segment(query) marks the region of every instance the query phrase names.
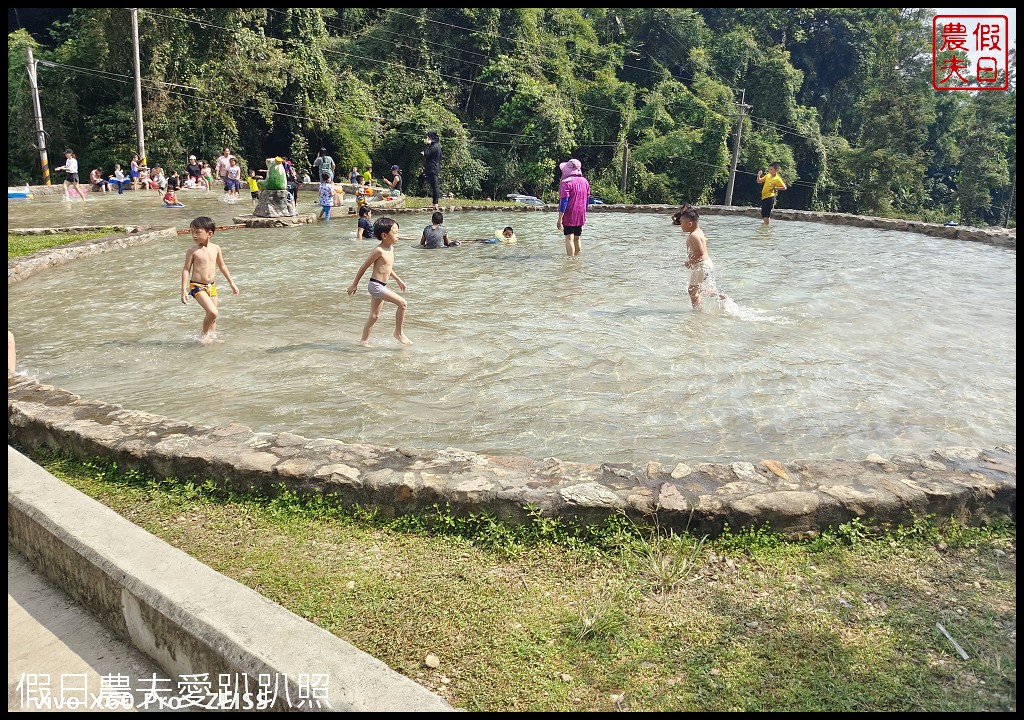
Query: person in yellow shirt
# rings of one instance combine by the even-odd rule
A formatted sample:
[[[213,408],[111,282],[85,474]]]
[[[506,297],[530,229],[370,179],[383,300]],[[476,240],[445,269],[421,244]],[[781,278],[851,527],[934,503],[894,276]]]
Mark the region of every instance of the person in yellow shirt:
[[[255,206],[258,200],[260,187],[259,187],[257,174],[255,169],[250,169],[249,174],[246,179],[248,185],[251,193],[251,198]]]
[[[764,174],[762,170],[758,171],[756,182],[763,183],[761,196],[762,200],[761,214],[764,225],[769,225],[771,215],[775,202],[776,197],[779,190],[787,190],[788,187],[778,173],[780,168],[779,163],[775,162],[769,166],[768,174]]]

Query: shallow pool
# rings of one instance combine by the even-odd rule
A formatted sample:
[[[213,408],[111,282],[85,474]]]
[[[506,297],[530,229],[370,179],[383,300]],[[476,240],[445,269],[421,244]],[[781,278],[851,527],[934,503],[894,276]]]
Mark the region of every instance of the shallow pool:
[[[365,276],[354,298],[344,292],[374,243],[356,241],[354,218],[286,229],[221,231],[215,235],[242,294],[222,296],[218,344],[197,343],[202,314],[196,303],[180,304],[180,274],[189,236],[76,261],[9,287],[9,326],[18,338],[19,370],[77,394],[200,424],[243,423],[255,429],[394,446],[469,450],[590,462],[861,458],[870,453],[918,453],[949,445],[992,446],[1016,441],[1016,251],[907,233],[781,221],[766,229],[755,219],[715,216],[702,219],[721,284],[736,305],[694,313],[687,298],[683,235],[666,214],[592,213],[584,232],[582,257],[566,259],[554,212],[465,212],[445,217],[452,237],[471,241],[512,224],[520,241],[514,245],[468,242],[457,248],[428,251],[415,246],[427,214],[403,214],[395,269],[409,285],[406,333],[414,344],[403,348],[392,337],[395,307],[386,303],[367,349],[357,344],[369,305]],[[41,225],[43,218],[17,218],[9,226]],[[61,214],[45,223],[75,225]],[[175,212],[213,214],[198,207]]]

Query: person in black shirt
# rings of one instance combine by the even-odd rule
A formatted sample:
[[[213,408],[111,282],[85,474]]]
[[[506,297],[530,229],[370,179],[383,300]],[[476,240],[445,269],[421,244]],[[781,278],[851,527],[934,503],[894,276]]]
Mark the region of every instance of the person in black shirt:
[[[186,167],[186,173],[191,177],[197,180],[202,176],[202,168],[197,160],[195,155],[190,155]]]
[[[393,165],[390,170],[392,177],[391,179],[384,178],[383,180],[396,194],[401,195],[403,191],[403,181],[401,168],[397,165]]]
[[[424,159],[424,176],[431,192],[432,202],[432,209],[438,209],[439,191],[438,181],[442,156],[442,152],[437,133],[433,131],[428,131],[425,136],[426,148],[422,152]]]

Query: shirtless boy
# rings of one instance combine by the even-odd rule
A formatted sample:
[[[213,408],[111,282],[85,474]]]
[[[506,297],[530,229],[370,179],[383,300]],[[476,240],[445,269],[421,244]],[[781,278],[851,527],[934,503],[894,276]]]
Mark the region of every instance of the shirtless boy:
[[[408,305],[405,299],[387,287],[388,280],[394,277],[400,290],[404,292],[408,287],[393,269],[394,261],[394,247],[399,238],[399,225],[393,218],[383,217],[374,222],[374,233],[380,242],[371,252],[360,268],[353,282],[346,291],[350,295],[355,294],[361,279],[366,271],[372,266],[373,270],[367,287],[371,298],[369,316],[364,326],[360,343],[365,346],[369,346],[369,338],[371,330],[378,318],[384,300],[393,303],[397,306],[394,337],[403,344],[408,345],[413,344],[403,333],[404,316]]]
[[[688,291],[693,309],[700,309],[702,295],[713,296],[723,301],[728,299],[727,295],[719,292],[716,285],[714,264],[707,251],[705,234],[699,226],[699,213],[693,206],[687,205],[680,209],[680,224],[682,231],[687,233],[687,258],[683,266],[691,271]]]
[[[201,216],[194,219],[190,225],[190,231],[195,245],[187,251],[181,277],[181,302],[186,305],[191,296],[206,311],[202,327],[201,342],[208,343],[216,340],[216,323],[218,316],[218,295],[215,283],[215,272],[219,268],[235,296],[240,291],[232,279],[224,260],[222,251],[220,246],[211,242],[217,226],[211,217]]]

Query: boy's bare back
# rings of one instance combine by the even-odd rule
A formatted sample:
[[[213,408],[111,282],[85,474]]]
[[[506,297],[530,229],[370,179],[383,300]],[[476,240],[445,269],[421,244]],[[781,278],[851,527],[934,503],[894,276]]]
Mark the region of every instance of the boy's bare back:
[[[688,268],[697,263],[707,259],[708,255],[706,245],[706,238],[702,229],[699,226],[692,229],[689,233],[687,239],[687,260],[684,266]]]

